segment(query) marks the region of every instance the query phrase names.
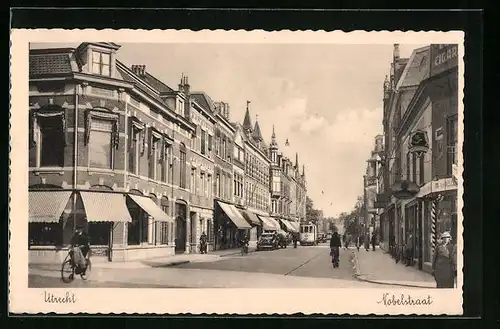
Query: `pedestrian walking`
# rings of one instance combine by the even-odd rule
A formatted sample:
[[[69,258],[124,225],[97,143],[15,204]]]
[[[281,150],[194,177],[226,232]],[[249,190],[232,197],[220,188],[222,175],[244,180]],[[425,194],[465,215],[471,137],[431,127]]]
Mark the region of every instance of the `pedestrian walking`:
[[[373,233],[371,238],[372,250],[375,251],[376,239],[375,233]]]
[[[404,253],[405,265],[408,266],[413,266],[413,236],[410,232],[408,235],[406,244],[404,249]]]
[[[358,252],[360,249],[360,239],[359,234],[356,238],[356,246]]]
[[[364,237],[364,244],[366,251],[369,251],[370,247],[370,239],[369,234],[365,234]]]
[[[433,267],[433,275],[435,279],[437,288],[454,288],[454,283],[457,272],[456,267],[456,251],[455,246],[451,242],[451,236],[449,232],[444,232],[441,236],[441,240],[439,244],[436,249],[433,260],[432,269]]]
[[[207,235],[203,231],[201,235],[200,238],[200,253],[202,254],[206,254],[207,252]]]

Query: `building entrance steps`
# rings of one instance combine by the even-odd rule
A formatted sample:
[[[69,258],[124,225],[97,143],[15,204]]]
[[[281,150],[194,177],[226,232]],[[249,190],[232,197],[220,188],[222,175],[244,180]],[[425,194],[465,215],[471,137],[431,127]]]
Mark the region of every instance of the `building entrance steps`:
[[[436,284],[434,278],[429,274],[412,267],[407,267],[403,264],[399,263],[395,263],[394,259],[388,254],[378,248],[377,247],[376,251],[360,249],[360,251],[354,251],[355,275],[359,280],[381,284],[425,288],[436,288]]]

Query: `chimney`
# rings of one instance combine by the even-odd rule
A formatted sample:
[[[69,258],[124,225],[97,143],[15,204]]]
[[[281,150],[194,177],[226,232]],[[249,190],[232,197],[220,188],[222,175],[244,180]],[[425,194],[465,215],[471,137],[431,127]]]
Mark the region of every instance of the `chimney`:
[[[144,77],[146,72],[146,65],[132,65],[131,69],[133,73],[139,76],[140,77]]]
[[[190,86],[188,82],[188,76],[183,74],[182,72],[181,81],[179,85],[178,84],[179,91],[183,92],[184,94],[189,95],[190,91]]]
[[[393,57],[394,61],[400,60],[399,59],[400,57],[399,44],[394,44],[393,55]]]

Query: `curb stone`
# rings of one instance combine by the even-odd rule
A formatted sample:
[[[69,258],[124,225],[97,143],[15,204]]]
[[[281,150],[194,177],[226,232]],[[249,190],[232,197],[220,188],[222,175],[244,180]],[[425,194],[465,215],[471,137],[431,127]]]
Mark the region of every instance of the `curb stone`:
[[[354,263],[353,268],[355,272],[354,277],[360,281],[362,281],[375,284],[384,285],[390,285],[406,287],[419,288],[429,289],[433,289],[435,287],[430,287],[425,285],[411,284],[402,283],[395,281],[386,281],[371,279],[366,278],[366,275],[360,273],[358,257],[357,258],[357,253],[353,250],[354,255],[353,260]]]

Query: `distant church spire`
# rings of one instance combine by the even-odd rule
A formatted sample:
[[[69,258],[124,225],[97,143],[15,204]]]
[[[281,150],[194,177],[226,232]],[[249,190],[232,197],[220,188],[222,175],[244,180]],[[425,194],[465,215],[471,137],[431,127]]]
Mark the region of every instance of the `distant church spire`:
[[[253,131],[253,136],[256,141],[261,141],[263,140],[260,128],[258,121],[258,116],[256,116],[256,120],[255,125]]]
[[[243,127],[247,132],[252,130],[252,125],[250,117],[249,108],[249,104],[252,102],[247,100],[246,104],[246,111],[243,123]]]

